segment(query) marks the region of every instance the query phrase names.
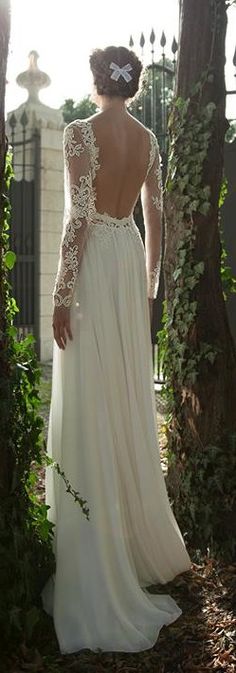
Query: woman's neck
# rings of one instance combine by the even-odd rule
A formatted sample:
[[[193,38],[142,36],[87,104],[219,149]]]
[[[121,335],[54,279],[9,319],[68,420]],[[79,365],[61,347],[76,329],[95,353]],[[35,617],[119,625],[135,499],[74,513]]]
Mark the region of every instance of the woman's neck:
[[[114,112],[116,112],[120,114],[127,114],[127,110],[125,100],[120,97],[115,97],[101,96],[99,102],[99,107],[102,113],[103,112],[110,110]]]

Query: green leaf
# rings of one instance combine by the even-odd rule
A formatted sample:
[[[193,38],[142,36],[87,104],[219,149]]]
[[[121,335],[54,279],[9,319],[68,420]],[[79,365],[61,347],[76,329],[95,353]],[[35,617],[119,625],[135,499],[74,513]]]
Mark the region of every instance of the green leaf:
[[[216,104],[213,102],[209,102],[206,107],[205,110],[205,114],[209,120],[211,118],[216,108]]]
[[[200,205],[199,210],[199,212],[204,215],[206,216],[208,214],[210,206],[210,203],[208,202],[204,202]]]
[[[214,352],[208,352],[206,356],[207,359],[213,364],[215,360],[216,357],[216,353]]]
[[[182,271],[181,268],[179,268],[175,270],[173,274],[173,278],[175,282],[179,277],[180,276]]]
[[[202,193],[203,194],[205,198],[209,198],[210,197],[211,189],[210,191],[210,186],[208,185],[206,185],[202,190],[201,194]]]
[[[40,619],[40,610],[35,606],[33,606],[26,614],[26,633],[29,640],[31,639],[34,630]]]
[[[5,253],[4,260],[5,264],[8,269],[11,270],[14,266],[16,259],[16,255],[14,251],[9,250]]]
[[[35,338],[33,334],[29,333],[25,338],[24,341],[24,345],[27,346],[34,343],[35,342]]]
[[[11,325],[8,330],[9,337],[10,336],[14,338],[18,337],[17,336],[17,328],[15,326]]]
[[[204,262],[202,261],[198,263],[195,266],[195,272],[196,270],[199,275],[203,274],[204,270]]]

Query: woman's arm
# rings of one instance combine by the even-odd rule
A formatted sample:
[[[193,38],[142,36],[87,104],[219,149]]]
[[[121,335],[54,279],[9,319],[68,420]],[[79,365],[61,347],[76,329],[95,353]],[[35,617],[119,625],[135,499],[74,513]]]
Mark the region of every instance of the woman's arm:
[[[61,349],[66,342],[66,333],[72,338],[70,327],[70,314],[69,309],[72,301],[75,282],[78,274],[89,228],[89,212],[92,195],[92,182],[89,153],[84,144],[79,126],[72,122],[64,129],[63,140],[64,170],[64,185],[65,201],[62,237],[60,247],[60,255],[56,279],[53,294],[54,309],[53,320],[54,336]]]
[[[64,306],[68,307],[71,305],[75,281],[77,276],[87,235],[89,223],[89,208],[92,191],[92,182],[88,150],[84,145],[79,127],[73,123],[64,128],[63,141],[64,167],[64,183],[65,201],[62,238],[60,248],[60,256],[53,296],[55,306]]]
[[[144,183],[141,192],[141,198],[144,218],[145,234],[146,267],[147,273],[147,284],[148,298],[151,300],[156,298],[158,290],[161,261],[160,257],[161,253],[161,237],[162,215],[163,203],[161,169],[161,161],[157,139],[152,133],[151,135],[152,149],[151,154],[152,160]]]

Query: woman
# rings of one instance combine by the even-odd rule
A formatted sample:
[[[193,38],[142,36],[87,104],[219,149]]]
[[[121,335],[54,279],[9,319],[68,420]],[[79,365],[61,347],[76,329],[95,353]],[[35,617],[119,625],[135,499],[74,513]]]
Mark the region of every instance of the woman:
[[[99,112],[87,120],[71,122],[64,130],[65,186],[65,214],[58,272],[54,290],[53,328],[54,332],[53,380],[48,442],[48,452],[64,471],[72,486],[86,498],[89,509],[89,520],[67,492],[63,480],[49,468],[46,483],[46,500],[50,507],[49,516],[55,523],[56,573],[43,590],[43,606],[53,616],[61,653],[67,653],[86,648],[110,651],[140,651],[153,647],[161,628],[177,619],[183,611],[170,596],[150,594],[145,588],[152,584],[164,584],[191,568],[191,562],[169,502],[161,467],[157,436],[151,350],[150,319],[153,300],[157,293],[160,261],[161,219],[162,202],[160,158],[156,136],[128,113],[126,103],[137,93],[142,66],[135,54],[125,48],[108,47],[94,52],[90,58]],[[132,213],[141,191],[146,235],[144,247]]]

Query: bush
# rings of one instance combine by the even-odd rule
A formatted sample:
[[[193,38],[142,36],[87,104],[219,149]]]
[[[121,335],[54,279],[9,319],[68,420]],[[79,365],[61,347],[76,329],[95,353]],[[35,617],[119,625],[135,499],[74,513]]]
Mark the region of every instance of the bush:
[[[1,501],[0,522],[0,628],[5,645],[11,637],[11,644],[24,634],[25,639],[30,638],[33,629],[40,616],[40,593],[43,585],[54,568],[54,559],[52,549],[53,524],[47,520],[47,506],[39,500],[35,493],[37,474],[35,470],[44,460],[42,427],[43,421],[39,414],[39,392],[40,372],[34,347],[34,338],[31,334],[21,341],[17,341],[17,331],[13,324],[13,319],[17,309],[15,302],[11,295],[11,289],[8,279],[8,270],[14,265],[15,255],[9,248],[9,238],[10,204],[7,196],[3,196],[3,216],[0,232],[2,253],[1,258],[1,292],[3,299],[1,310],[0,372],[0,461],[1,471],[0,494]],[[12,175],[11,156],[6,155],[5,186],[8,191]]]

